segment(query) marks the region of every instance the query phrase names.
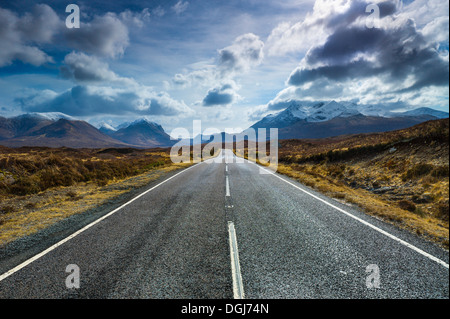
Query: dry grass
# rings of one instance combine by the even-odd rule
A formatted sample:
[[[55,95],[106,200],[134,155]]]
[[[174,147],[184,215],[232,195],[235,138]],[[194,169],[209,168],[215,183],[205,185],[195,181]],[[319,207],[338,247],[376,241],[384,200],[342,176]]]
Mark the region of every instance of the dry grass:
[[[121,179],[141,174],[151,169],[171,165],[169,150],[102,149],[97,150],[58,148],[60,149],[38,148],[22,148],[16,149],[0,148],[0,197],[5,198],[24,195],[35,194],[55,187],[75,185],[79,183],[94,183],[100,186],[106,185],[110,180]]]

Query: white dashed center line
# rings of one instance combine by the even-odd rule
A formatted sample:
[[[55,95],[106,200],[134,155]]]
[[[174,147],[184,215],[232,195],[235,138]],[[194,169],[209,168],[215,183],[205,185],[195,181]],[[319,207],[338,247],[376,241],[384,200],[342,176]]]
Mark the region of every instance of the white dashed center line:
[[[229,221],[228,224],[229,239],[230,249],[231,265],[232,271],[233,287],[233,291],[234,299],[244,299],[244,292],[241,274],[240,269],[239,258],[235,228],[233,222]]]

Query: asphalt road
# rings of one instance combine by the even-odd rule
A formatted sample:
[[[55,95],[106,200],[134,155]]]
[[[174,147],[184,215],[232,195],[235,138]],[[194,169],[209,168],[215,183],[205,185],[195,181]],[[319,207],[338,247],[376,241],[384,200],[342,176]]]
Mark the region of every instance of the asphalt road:
[[[294,181],[276,174],[268,174],[255,164],[247,162],[238,163],[231,152],[225,150],[218,158],[195,165],[174,175],[149,189],[139,197],[86,226],[72,235],[42,248],[42,253],[18,257],[5,254],[0,262],[0,298],[168,298],[172,299],[289,298],[449,298],[448,252],[413,235],[364,214],[359,211],[313,191]],[[79,288],[68,288],[67,284],[76,285],[75,273],[66,271],[68,265],[75,265],[79,272]]]

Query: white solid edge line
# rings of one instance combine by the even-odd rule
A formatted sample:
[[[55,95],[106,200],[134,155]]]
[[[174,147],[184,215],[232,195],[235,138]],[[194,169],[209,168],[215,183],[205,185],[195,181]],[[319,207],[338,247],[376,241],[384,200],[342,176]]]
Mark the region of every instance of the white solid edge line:
[[[432,260],[448,269],[449,269],[449,264],[442,260],[432,255],[409,243],[385,231],[354,215],[344,210],[309,192],[286,180],[273,172],[268,170],[253,162],[246,160],[250,163],[257,165],[261,169],[265,171],[296,188],[300,190],[310,196],[341,212],[350,217],[373,229],[381,233],[394,240],[407,247]]]
[[[77,231],[71,235],[65,238],[36,255],[1,275],[0,276],[0,282],[11,275],[35,261],[42,257],[53,250],[85,231],[93,226],[117,212],[136,200],[177,176],[204,162],[200,162],[182,170],[182,171],[172,176],[144,192],[117,208],[105,215],[101,217]]]
[[[228,224],[229,240],[231,265],[232,273],[233,289],[233,293],[234,299],[244,299],[245,297],[243,287],[242,278],[240,270],[239,256],[238,251],[235,229],[233,222],[229,221]]]

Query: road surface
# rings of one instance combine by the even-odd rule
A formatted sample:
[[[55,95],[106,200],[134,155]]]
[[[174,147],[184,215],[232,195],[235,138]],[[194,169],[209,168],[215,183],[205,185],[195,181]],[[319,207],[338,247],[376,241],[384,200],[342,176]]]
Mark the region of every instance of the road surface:
[[[162,298],[179,299],[284,298],[449,298],[449,285],[448,252],[413,235],[366,215],[358,210],[326,197],[286,177],[269,173],[252,162],[237,163],[232,151],[224,150],[219,157],[190,167],[155,184],[144,193],[75,232],[55,242],[48,239],[42,241],[39,252],[11,256],[4,252],[0,261],[0,298]]]

